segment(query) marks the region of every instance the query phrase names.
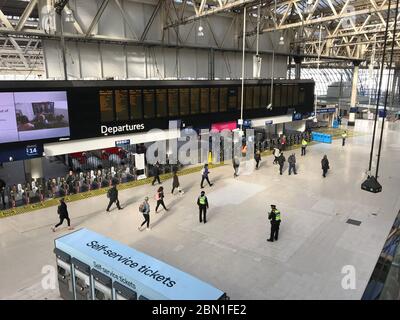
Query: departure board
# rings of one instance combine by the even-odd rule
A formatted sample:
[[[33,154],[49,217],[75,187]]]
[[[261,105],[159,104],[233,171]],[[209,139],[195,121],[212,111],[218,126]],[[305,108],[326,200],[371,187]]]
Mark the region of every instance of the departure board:
[[[200,89],[198,88],[191,88],[191,93],[190,97],[191,101],[191,114],[198,114],[200,110]]]
[[[114,104],[113,91],[111,90],[101,90],[99,93],[100,99],[100,103],[101,121],[104,122],[109,122],[114,121]]]
[[[294,106],[293,105],[293,85],[288,85],[287,88],[287,97],[288,95],[287,104],[290,107]]]
[[[286,85],[282,85],[281,88],[281,106],[285,107],[289,106],[287,104],[287,87]]]
[[[299,88],[297,84],[293,86],[293,106],[298,106],[299,102]]]
[[[245,103],[244,108],[247,109],[252,109],[253,107],[253,87],[245,87]]]
[[[190,113],[190,89],[188,88],[181,88],[179,92],[180,106],[180,115],[189,115]]]
[[[168,102],[169,116],[178,116],[179,112],[178,97],[178,89],[168,89]]]
[[[218,88],[211,88],[210,91],[210,112],[218,112],[218,103],[219,99],[218,94],[219,92]]]
[[[237,88],[229,88],[228,91],[228,110],[234,110],[237,108],[238,102],[238,93]]]
[[[144,114],[144,118],[147,119],[155,118],[155,112],[154,90],[150,89],[144,89],[143,92],[143,100]]]
[[[253,97],[253,108],[259,108],[260,106],[260,88],[261,88],[260,86],[256,86],[255,88],[254,86]]]
[[[157,117],[166,117],[167,115],[167,89],[156,89],[156,97],[157,113]]]
[[[281,85],[274,85],[273,98],[273,106],[276,107],[280,107],[281,105],[280,92],[281,94]]]
[[[115,96],[116,116],[116,120],[119,121],[124,121],[129,120],[129,110],[128,95],[128,91],[126,90],[115,90]]]
[[[305,98],[305,91],[303,87],[300,87],[299,90],[299,104],[302,105],[304,104]]]
[[[220,112],[224,112],[227,111],[228,95],[228,88],[220,88],[219,91],[219,110]]]
[[[209,111],[209,88],[201,88],[200,93],[200,105],[201,113],[208,113]]]
[[[129,90],[130,107],[131,113],[131,119],[133,120],[138,119],[142,119],[143,115],[142,108],[142,97],[141,90]]]

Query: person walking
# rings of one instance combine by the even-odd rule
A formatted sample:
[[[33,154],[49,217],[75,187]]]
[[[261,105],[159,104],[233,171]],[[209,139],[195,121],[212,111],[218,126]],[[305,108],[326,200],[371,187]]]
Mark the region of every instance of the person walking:
[[[329,165],[329,161],[327,157],[327,155],[324,155],[323,159],[321,160],[321,164],[323,172],[323,177],[325,178],[328,171],[328,169],[330,169]]]
[[[282,171],[283,171],[284,164],[286,160],[283,154],[284,153],[280,153],[280,156],[278,158],[279,169],[280,175],[282,175]]]
[[[281,211],[277,210],[275,205],[271,205],[271,211],[269,214],[268,218],[270,221],[271,226],[270,237],[267,241],[272,242],[275,240],[276,241],[278,240],[279,230],[280,225],[281,221],[281,217],[280,212]]]
[[[3,209],[6,209],[5,194],[6,184],[4,180],[0,179],[0,192],[1,200],[3,205]]]
[[[120,205],[118,197],[118,190],[116,184],[115,184],[108,190],[107,195],[108,199],[109,197],[109,203],[106,210],[108,213],[112,204],[115,202],[118,209],[118,210],[122,210],[123,209]]]
[[[305,156],[306,154],[306,148],[308,144],[307,140],[304,138],[303,137],[301,144],[302,144],[301,149],[301,156]]]
[[[142,213],[145,220],[142,223],[138,228],[139,232],[145,223],[147,226],[146,230],[149,231],[150,229],[150,206],[148,202],[149,198],[147,197],[145,197],[144,201],[139,207],[139,211]]]
[[[292,170],[295,175],[297,175],[296,168],[296,158],[294,153],[292,154],[288,157],[289,169],[289,173],[287,174],[291,175]]]
[[[287,140],[285,135],[282,135],[281,139],[280,137],[280,142],[282,152],[284,149],[285,151],[286,143],[287,145]]]
[[[347,131],[344,131],[342,134],[342,146],[345,146],[345,142],[347,137]]]
[[[155,208],[155,213],[159,213],[157,211],[160,205],[166,210],[164,211],[168,211],[168,209],[166,207],[163,198],[164,200],[164,193],[163,188],[161,185],[158,189],[155,197],[157,201],[156,210]]]
[[[204,225],[207,221],[206,220],[206,216],[207,210],[209,207],[208,200],[206,196],[204,191],[201,191],[201,195],[198,197],[197,204],[199,207],[199,221],[201,224],[204,220]]]
[[[68,226],[68,230],[72,230],[73,229],[70,225],[70,220],[66,204],[64,198],[62,198],[59,200],[59,204],[60,203],[58,207],[57,212],[59,216],[59,223],[52,227],[52,231],[55,232],[57,227],[58,227],[63,224],[63,220],[67,220]]]
[[[238,157],[233,157],[232,161],[233,165],[234,173],[234,178],[238,177],[238,173],[240,165],[240,159],[239,161]]]
[[[261,153],[259,149],[258,149],[255,154],[256,168],[256,170],[258,170],[260,161],[261,161]]]
[[[159,184],[161,184],[160,177],[159,178],[160,170],[160,165],[158,161],[157,161],[155,165],[154,164],[154,168],[153,175],[154,173],[154,178],[152,182],[153,187],[156,181],[157,180]]]
[[[201,188],[204,188],[203,184],[205,179],[207,181],[210,187],[214,184],[210,183],[208,176],[210,172],[209,173],[208,164],[205,164],[204,167],[201,172],[202,177],[201,182]]]
[[[275,147],[273,153],[274,156],[274,160],[273,164],[277,164],[278,163],[278,159],[281,153],[281,150],[279,148]]]
[[[173,176],[173,181],[171,194],[173,194],[175,189],[177,189],[180,195],[184,194],[183,193],[183,191],[180,187],[179,179],[177,175],[177,171],[175,170],[174,169]]]

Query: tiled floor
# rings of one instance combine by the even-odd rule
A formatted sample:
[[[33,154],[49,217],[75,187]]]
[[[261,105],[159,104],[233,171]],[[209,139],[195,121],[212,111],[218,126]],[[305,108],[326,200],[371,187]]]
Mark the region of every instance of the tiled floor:
[[[186,191],[183,196],[172,196],[169,192],[172,181],[165,181],[166,203],[172,210],[151,215],[152,231],[139,233],[137,227],[143,219],[137,208],[145,195],[150,195],[152,211],[155,205],[153,198],[156,188],[148,185],[120,192],[120,201],[126,207],[123,211],[114,210],[109,214],[105,213],[107,197],[96,197],[68,204],[74,227],[86,227],[117,240],[173,265],[225,291],[233,299],[360,299],[394,219],[400,207],[400,158],[399,125],[391,125],[385,135],[379,180],[383,186],[383,192],[378,194],[368,193],[360,189],[368,165],[371,134],[349,139],[343,149],[339,140],[330,145],[319,144],[309,147],[306,157],[302,157],[297,149],[298,175],[288,177],[287,168],[281,177],[271,157],[264,157],[260,170],[234,179],[231,165],[213,169],[211,175],[214,186],[205,188],[210,204],[207,224],[199,224],[196,199],[200,191],[198,173],[181,177],[181,185]],[[44,289],[42,283],[45,275],[42,271],[45,265],[54,265],[53,239],[69,231],[63,229],[54,234],[49,228],[58,220],[54,207],[0,220],[0,299],[58,299],[58,290]],[[276,204],[283,214],[279,242],[265,242],[269,232],[267,212],[271,203]],[[354,265],[356,272],[356,290],[346,290],[341,287],[342,269],[346,265]],[[325,153],[329,157],[331,169],[326,179],[321,177],[320,160]],[[371,122],[359,121],[356,130],[371,130]],[[362,221],[360,226],[346,224],[348,218]]]

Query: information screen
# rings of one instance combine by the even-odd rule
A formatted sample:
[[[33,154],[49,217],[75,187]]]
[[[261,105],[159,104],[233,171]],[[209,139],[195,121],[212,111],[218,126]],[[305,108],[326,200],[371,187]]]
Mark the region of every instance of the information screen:
[[[99,94],[100,94],[100,104],[101,118],[102,122],[109,122],[114,121],[114,109],[113,105],[114,105],[113,91],[111,90],[101,90]]]
[[[190,112],[190,89],[188,88],[181,88],[180,91],[180,114],[183,115],[188,115]]]
[[[36,140],[60,137],[66,137],[70,135],[67,95],[65,91],[56,91],[52,92],[8,92],[0,93],[0,143]]]
[[[129,110],[128,91],[126,90],[115,90],[115,99],[116,111],[117,121],[125,120],[129,120]]]

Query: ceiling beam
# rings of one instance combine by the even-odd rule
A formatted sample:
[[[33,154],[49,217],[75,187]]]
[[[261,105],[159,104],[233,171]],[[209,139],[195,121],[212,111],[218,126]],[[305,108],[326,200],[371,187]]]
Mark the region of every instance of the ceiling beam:
[[[15,29],[18,31],[22,30],[26,22],[30,16],[38,1],[36,0],[31,0],[27,5],[27,6],[21,16]]]

